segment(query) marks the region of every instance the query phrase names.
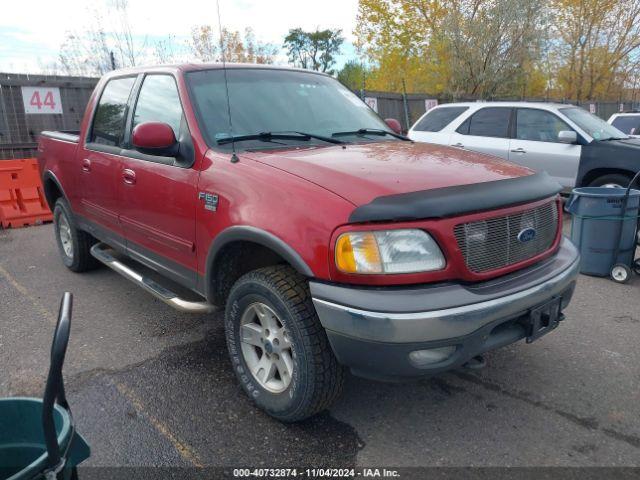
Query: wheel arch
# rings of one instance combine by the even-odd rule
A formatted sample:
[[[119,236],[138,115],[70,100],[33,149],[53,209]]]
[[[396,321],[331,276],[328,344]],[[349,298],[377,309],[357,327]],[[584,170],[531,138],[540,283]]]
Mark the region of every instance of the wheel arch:
[[[302,275],[306,277],[314,277],[313,271],[297,252],[297,251],[284,241],[270,232],[251,226],[232,226],[224,230],[216,236],[209,249],[206,260],[206,267],[204,281],[204,289],[206,298],[211,302],[219,305],[224,302],[233,283],[241,276],[251,270],[262,267],[284,263],[289,265]]]
[[[632,171],[627,169],[621,168],[605,167],[601,167],[592,169],[585,173],[580,182],[581,187],[587,186],[596,179],[602,176],[606,175],[615,174],[619,174],[631,177],[636,173]]]
[[[53,172],[48,170],[42,175],[42,180],[45,198],[50,209],[53,211],[56,202],[58,198],[62,197],[68,200],[68,198],[65,193],[62,187],[60,182]]]

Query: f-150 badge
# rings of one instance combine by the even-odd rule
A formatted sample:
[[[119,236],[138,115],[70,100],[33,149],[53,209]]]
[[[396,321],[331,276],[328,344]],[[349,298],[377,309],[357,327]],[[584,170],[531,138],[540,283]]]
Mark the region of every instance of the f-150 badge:
[[[198,196],[199,200],[204,201],[204,209],[211,211],[217,211],[217,208],[219,199],[218,195],[206,192],[199,192]]]

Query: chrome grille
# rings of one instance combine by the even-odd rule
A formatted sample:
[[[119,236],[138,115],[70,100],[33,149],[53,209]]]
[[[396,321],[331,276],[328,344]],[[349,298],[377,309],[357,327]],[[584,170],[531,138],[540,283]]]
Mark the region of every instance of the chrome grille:
[[[556,237],[558,226],[558,207],[554,201],[535,208],[507,216],[499,217],[457,225],[454,229],[455,237],[464,257],[467,266],[472,272],[480,273],[506,267],[533,257],[551,248]],[[530,228],[535,229],[535,237],[528,241],[520,241],[518,237],[521,232]]]

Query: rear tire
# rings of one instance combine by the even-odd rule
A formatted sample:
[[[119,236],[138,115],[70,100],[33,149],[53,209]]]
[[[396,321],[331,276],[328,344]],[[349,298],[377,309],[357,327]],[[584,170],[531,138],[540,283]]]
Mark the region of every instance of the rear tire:
[[[59,198],[55,204],[53,215],[56,242],[64,265],[72,271],[79,273],[97,268],[100,264],[90,253],[91,246],[95,243],[95,239],[87,233],[78,229],[74,221],[72,213],[67,201],[63,198]]]
[[[604,186],[614,188],[627,188],[632,178],[630,176],[623,174],[608,174],[597,178],[590,183],[588,187],[602,187]]]
[[[232,288],[227,302],[225,314],[225,326],[227,342],[233,368],[243,389],[256,405],[277,419],[286,422],[299,421],[314,415],[330,406],[341,392],[344,381],[344,368],[338,364],[312,302],[306,279],[288,266],[280,265],[252,271],[239,279]]]

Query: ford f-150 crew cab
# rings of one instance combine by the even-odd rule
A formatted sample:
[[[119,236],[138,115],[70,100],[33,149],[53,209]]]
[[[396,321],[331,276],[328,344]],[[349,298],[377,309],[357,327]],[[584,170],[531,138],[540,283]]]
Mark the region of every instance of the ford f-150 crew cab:
[[[578,252],[562,235],[561,186],[547,175],[487,155],[444,146],[414,143],[398,133],[341,84],[329,76],[315,72],[263,66],[203,64],[114,71],[102,78],[90,100],[79,132],[42,132],[39,147],[39,160],[47,200],[54,212],[55,237],[65,266],[77,273],[104,263],[173,307],[190,312],[212,312],[215,305],[225,308],[224,322],[231,364],[242,387],[258,406],[282,421],[298,421],[327,407],[339,395],[346,368],[361,376],[390,380],[431,375],[468,364],[482,364],[481,353],[524,339],[530,342],[556,328],[572,295],[578,270]]]

